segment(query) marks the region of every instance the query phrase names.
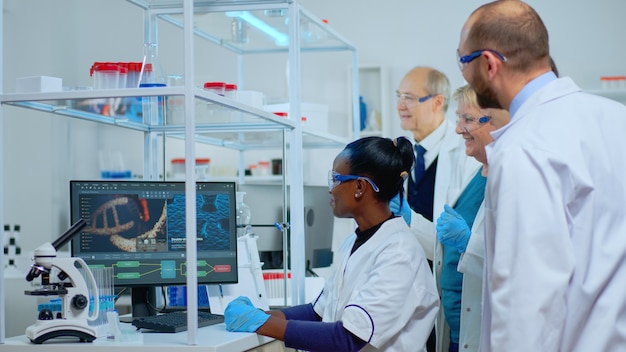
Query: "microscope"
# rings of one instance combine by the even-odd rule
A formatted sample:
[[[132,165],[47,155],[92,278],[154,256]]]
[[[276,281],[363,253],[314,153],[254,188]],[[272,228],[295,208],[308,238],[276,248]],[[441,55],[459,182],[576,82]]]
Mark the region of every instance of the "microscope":
[[[26,277],[29,282],[41,275],[41,288],[32,291],[26,290],[24,294],[35,296],[48,296],[57,295],[61,297],[62,303],[62,311],[55,316],[51,310],[45,309],[40,311],[36,322],[26,328],[26,335],[34,344],[40,344],[50,339],[60,337],[76,337],[81,342],[92,342],[96,337],[96,330],[88,325],[88,322],[96,320],[99,310],[99,298],[96,282],[93,275],[82,258],[57,258],[57,251],[68,242],[87,224],[84,220],[80,219],[51,244],[48,242],[35,249],[33,263]],[[89,304],[90,300],[87,282],[77,267],[82,267],[86,276],[89,280],[92,288],[94,304],[93,315],[89,316]],[[58,282],[50,282],[50,276],[54,269],[57,273]]]

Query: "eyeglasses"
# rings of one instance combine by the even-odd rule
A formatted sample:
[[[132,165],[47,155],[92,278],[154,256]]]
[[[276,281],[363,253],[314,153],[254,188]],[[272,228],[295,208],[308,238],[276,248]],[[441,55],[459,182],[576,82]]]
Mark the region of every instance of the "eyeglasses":
[[[461,56],[457,50],[457,60],[460,70],[463,71],[468,64],[477,58],[481,56],[483,52],[487,51],[492,53],[499,58],[502,62],[507,62],[507,58],[503,55],[496,51],[488,49],[483,49],[479,50],[476,50],[467,55]]]
[[[342,175],[332,170],[329,170],[328,175],[328,187],[331,192],[335,187],[344,182],[352,180],[363,179],[369,183],[372,187],[375,192],[379,192],[379,188],[372,180],[367,177],[363,176],[351,175]]]
[[[408,107],[417,105],[418,103],[422,103],[428,100],[434,96],[435,95],[429,95],[421,97],[417,97],[413,95],[405,93],[402,93],[396,92],[396,101],[398,105],[401,101],[402,102]]]
[[[456,124],[457,123],[458,124],[462,121],[466,124],[473,124],[477,123],[480,124],[484,124],[490,121],[492,117],[488,116],[474,117],[470,115],[464,114],[457,114]]]
[[[465,132],[469,132],[477,127],[485,124],[493,119],[489,116],[474,117],[470,115],[464,114],[457,114],[456,124],[459,125],[462,121],[464,125],[462,127]],[[469,128],[467,126],[475,126]]]

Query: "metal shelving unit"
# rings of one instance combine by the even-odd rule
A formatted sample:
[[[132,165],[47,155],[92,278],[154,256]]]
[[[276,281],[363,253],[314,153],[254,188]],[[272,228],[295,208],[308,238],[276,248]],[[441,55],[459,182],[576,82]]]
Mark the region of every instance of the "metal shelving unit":
[[[358,70],[352,69],[352,113],[353,129],[351,137],[342,137],[303,129],[298,118],[285,119],[268,112],[199,89],[193,79],[187,79],[184,86],[175,87],[72,91],[48,93],[0,94],[0,105],[10,105],[139,131],[144,133],[144,179],[158,179],[157,162],[160,138],[164,136],[185,139],[185,159],[194,161],[196,143],[203,143],[234,149],[243,152],[254,149],[283,149],[287,176],[283,176],[283,185],[290,184],[289,200],[290,208],[290,252],[293,258],[304,258],[303,175],[302,148],[342,147],[352,138],[358,137]],[[289,116],[301,116],[301,67],[300,54],[308,52],[348,51],[352,54],[352,67],[358,67],[356,47],[319,19],[300,6],[295,0],[126,0],[144,10],[144,42],[158,41],[157,26],[162,22],[182,28],[184,40],[184,77],[195,77],[194,41],[200,39],[240,55],[271,53],[285,53],[289,60]],[[106,116],[74,108],[74,103],[80,100],[155,96],[184,96],[185,122],[180,124],[170,124],[144,118],[144,122],[136,122],[123,117]],[[258,16],[267,12],[281,16],[267,17],[268,24],[284,36],[282,40],[271,40],[259,31],[250,31],[249,44],[237,44],[223,39],[225,22],[229,27],[232,16],[246,12]],[[186,185],[187,243],[187,261],[195,262],[195,185],[193,163],[186,163]],[[305,269],[303,260],[291,262],[292,282],[292,304],[304,303],[304,285]],[[212,103],[234,113],[209,122],[196,123],[196,106],[197,101]],[[189,317],[189,344],[196,344],[197,327],[193,312]],[[191,288],[188,292],[189,311],[196,312],[197,290]],[[187,285],[194,288],[197,284],[196,267],[190,265]],[[4,294],[0,287],[0,325],[4,326]],[[195,15],[204,15],[203,21],[196,21]],[[4,269],[0,265],[0,281],[4,276]],[[4,339],[4,327],[0,333],[0,344]],[[0,60],[0,83],[2,78],[2,64]],[[285,232],[283,243],[288,243]],[[2,212],[0,200],[0,220]],[[245,182],[242,176],[239,182]]]

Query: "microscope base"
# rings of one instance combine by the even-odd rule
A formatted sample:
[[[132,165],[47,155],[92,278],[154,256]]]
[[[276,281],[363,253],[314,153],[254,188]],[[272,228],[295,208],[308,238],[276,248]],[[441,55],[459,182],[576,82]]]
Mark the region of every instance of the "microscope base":
[[[48,321],[39,321],[26,329],[26,335],[34,344],[40,344],[50,339],[60,337],[74,337],[78,338],[80,342],[91,342],[96,339],[96,330],[84,323],[69,320],[52,320]]]

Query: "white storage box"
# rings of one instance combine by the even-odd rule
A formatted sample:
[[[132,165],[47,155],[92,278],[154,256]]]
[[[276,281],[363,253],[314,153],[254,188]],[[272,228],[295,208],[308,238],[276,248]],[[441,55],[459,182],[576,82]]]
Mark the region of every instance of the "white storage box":
[[[327,104],[306,103],[304,101],[301,105],[301,113],[302,117],[306,117],[306,121],[303,121],[303,128],[311,131],[324,133],[328,133],[328,114],[329,108]],[[288,102],[283,104],[273,104],[264,106],[264,110],[271,112],[289,112],[290,105]]]
[[[25,77],[16,78],[16,93],[39,92],[51,92],[62,91],[62,79],[57,77],[41,76],[31,76]]]
[[[256,91],[248,91],[242,90],[244,91],[237,91],[235,95],[235,99],[239,102],[259,109],[263,109],[264,96],[262,92]]]

